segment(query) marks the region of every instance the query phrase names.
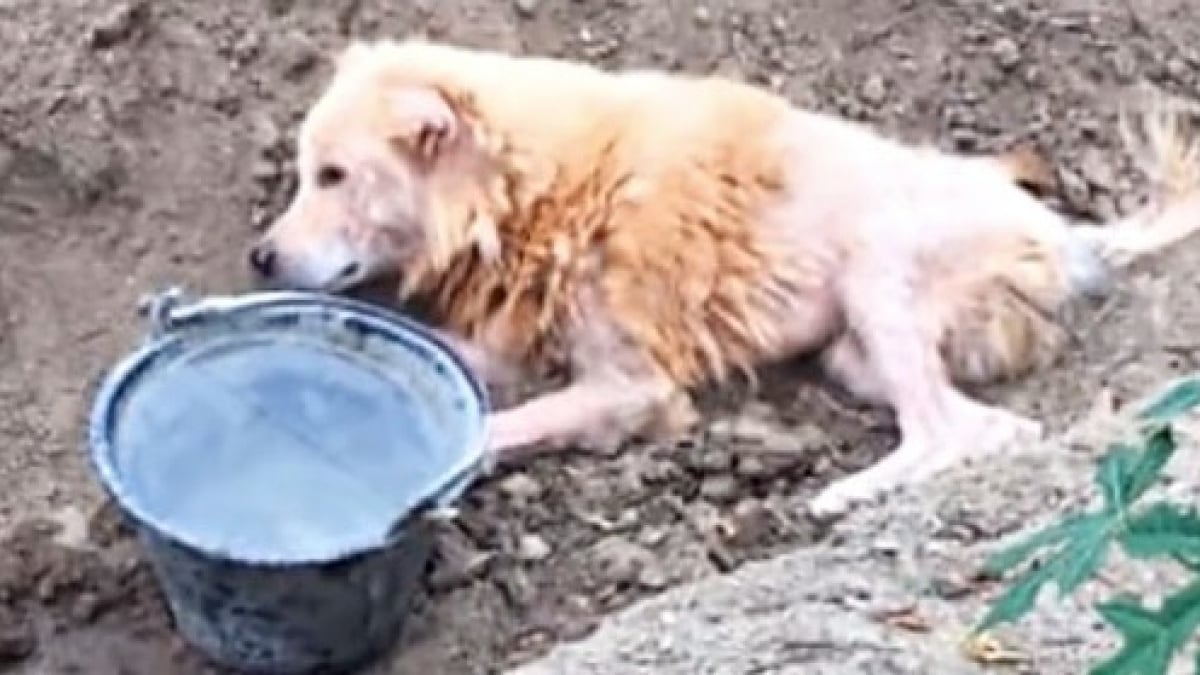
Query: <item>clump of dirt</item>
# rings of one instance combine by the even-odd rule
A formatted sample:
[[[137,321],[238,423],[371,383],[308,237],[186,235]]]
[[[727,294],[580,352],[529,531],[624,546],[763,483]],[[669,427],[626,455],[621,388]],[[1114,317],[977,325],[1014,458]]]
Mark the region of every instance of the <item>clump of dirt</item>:
[[[137,672],[204,672],[198,659],[188,652],[173,633],[150,569],[140,558],[129,534],[112,509],[103,509],[92,524],[89,542],[64,542],[62,523],[45,520],[25,521],[0,542],[0,670],[37,663],[36,673],[129,673],[130,664],[136,664]]]

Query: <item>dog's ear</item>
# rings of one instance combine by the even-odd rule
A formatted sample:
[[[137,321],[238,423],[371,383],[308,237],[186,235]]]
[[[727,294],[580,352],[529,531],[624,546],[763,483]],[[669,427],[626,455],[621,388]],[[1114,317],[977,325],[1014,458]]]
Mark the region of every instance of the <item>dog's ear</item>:
[[[390,94],[388,104],[393,127],[390,141],[399,150],[423,163],[432,164],[458,139],[461,129],[461,120],[448,100],[438,90],[422,87],[406,87]]]

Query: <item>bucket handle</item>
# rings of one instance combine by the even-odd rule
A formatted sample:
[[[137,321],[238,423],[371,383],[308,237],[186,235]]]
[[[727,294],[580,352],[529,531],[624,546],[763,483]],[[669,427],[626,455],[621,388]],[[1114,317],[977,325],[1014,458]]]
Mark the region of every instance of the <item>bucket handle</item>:
[[[137,307],[138,313],[146,319],[149,329],[149,339],[153,340],[159,338],[185,323],[191,322],[201,317],[223,313],[236,306],[238,300],[232,296],[208,296],[201,299],[192,299],[180,286],[171,286],[160,292],[147,294],[140,298]]]

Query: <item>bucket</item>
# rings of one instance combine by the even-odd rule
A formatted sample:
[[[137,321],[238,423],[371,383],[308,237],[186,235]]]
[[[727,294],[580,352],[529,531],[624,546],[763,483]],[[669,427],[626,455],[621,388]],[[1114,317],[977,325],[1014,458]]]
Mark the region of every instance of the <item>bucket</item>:
[[[487,402],[483,388],[449,349],[416,323],[352,299],[302,292],[268,292],[184,302],[175,290],[150,303],[151,334],[146,344],[108,372],[94,400],[88,434],[90,460],[105,489],[133,523],[182,638],[219,665],[249,673],[338,673],[366,665],[396,644],[430,555],[432,520],[446,515],[483,468]]]

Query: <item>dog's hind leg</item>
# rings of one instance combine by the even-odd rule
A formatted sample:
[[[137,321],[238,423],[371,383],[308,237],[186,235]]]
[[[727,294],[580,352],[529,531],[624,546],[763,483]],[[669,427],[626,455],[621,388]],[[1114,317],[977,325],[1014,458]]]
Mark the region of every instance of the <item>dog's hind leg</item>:
[[[912,259],[892,252],[865,252],[845,271],[840,290],[848,325],[860,341],[862,361],[853,365],[859,375],[858,386],[871,389],[894,409],[903,439],[893,453],[873,466],[829,485],[810,505],[816,514],[828,515],[844,511],[855,502],[866,500],[900,485],[922,480],[970,456],[977,456],[1001,449],[1018,438],[1040,434],[1040,425],[1008,411],[970,399],[953,385],[939,349],[939,323],[927,297],[921,295]]]

